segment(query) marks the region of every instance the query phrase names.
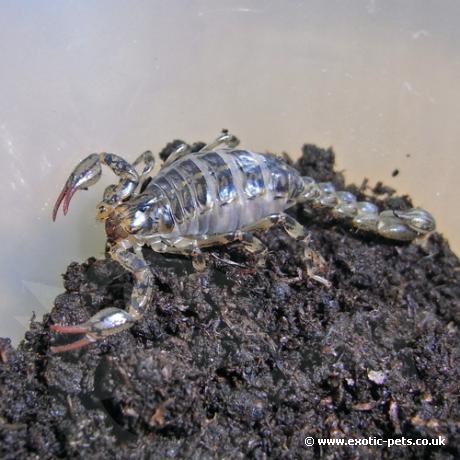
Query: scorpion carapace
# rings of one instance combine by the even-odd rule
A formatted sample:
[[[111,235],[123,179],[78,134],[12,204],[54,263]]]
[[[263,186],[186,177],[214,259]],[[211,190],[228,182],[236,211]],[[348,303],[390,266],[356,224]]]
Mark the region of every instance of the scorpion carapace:
[[[276,156],[236,149],[239,142],[236,137],[225,131],[215,141],[192,154],[186,144],[181,145],[169,156],[156,176],[143,188],[144,181],[155,165],[155,156],[149,151],[143,153],[132,165],[120,157],[110,153],[92,154],[82,161],[73,171],[60,194],[53,211],[53,221],[62,203],[65,215],[72,197],[77,190],[86,189],[101,177],[101,165],[107,165],[120,179],[118,184],[107,186],[97,212],[97,219],[105,221],[110,256],[134,275],[134,286],[127,310],[112,308],[103,309],[83,324],[76,326],[52,325],[52,331],[69,334],[84,334],[83,338],[70,344],[52,347],[51,351],[58,352],[76,349],[103,338],[129,328],[142,317],[151,300],[154,283],[153,275],[142,255],[142,246],[147,245],[157,252],[191,255],[194,268],[204,269],[201,249],[240,240],[250,252],[263,252],[264,246],[252,233],[279,224],[294,238],[304,240],[307,236],[304,227],[283,211],[297,203],[304,203],[311,207],[328,209],[334,217],[348,220],[356,228],[377,233],[384,237],[397,240],[410,240],[435,229],[435,221],[427,211],[417,208],[404,211],[379,211],[373,203],[358,201],[350,192],[336,191],[332,183],[318,183],[310,177],[301,177],[298,171]],[[142,172],[135,168],[143,165]]]

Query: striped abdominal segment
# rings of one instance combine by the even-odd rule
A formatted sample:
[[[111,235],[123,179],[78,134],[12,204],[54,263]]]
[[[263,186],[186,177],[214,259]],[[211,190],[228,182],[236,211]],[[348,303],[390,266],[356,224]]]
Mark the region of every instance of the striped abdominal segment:
[[[271,155],[259,154],[241,150],[218,150],[220,151],[194,154],[190,154],[170,164],[154,178],[148,188],[159,187],[169,201],[172,215],[178,227],[177,232],[182,235],[210,235],[235,231],[270,214],[284,211],[291,204],[301,180],[297,172],[280,159]]]

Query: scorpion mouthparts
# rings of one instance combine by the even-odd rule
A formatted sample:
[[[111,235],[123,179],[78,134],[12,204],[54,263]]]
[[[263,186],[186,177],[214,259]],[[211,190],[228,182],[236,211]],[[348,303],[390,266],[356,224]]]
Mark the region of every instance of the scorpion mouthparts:
[[[63,202],[63,214],[65,215],[67,214],[71,198],[72,198],[75,193],[77,189],[76,188],[72,189],[66,184],[62,190],[57,200],[53,209],[52,218],[54,222],[56,219],[57,213],[62,202]]]
[[[87,337],[81,339],[71,343],[64,345],[54,346],[50,347],[50,351],[53,353],[58,353],[70,351],[84,347],[94,342],[92,341],[95,341]]]

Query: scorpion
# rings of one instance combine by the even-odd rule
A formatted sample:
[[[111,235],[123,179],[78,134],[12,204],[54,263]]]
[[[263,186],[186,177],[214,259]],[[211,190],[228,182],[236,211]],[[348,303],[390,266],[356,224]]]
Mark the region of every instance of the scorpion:
[[[375,204],[359,200],[350,192],[336,190],[333,184],[328,182],[319,183],[310,177],[303,176],[280,157],[270,154],[237,149],[240,140],[225,130],[213,141],[194,153],[187,144],[181,143],[164,162],[155,177],[148,176],[158,161],[151,151],[144,152],[131,164],[118,155],[104,152],[91,154],[77,165],[66,182],[55,204],[52,216],[54,221],[62,203],[63,215],[67,214],[70,201],[77,190],[85,190],[99,180],[102,170],[101,165],[107,166],[120,178],[118,184],[107,187],[97,208],[97,219],[105,223],[109,256],[133,275],[134,284],[130,300],[126,309],[111,307],[103,309],[80,325],[51,325],[50,330],[63,334],[80,334],[84,337],[68,344],[51,347],[51,352],[64,352],[80,348],[130,328],[142,318],[153,296],[154,276],[142,253],[144,244],[157,252],[191,256],[194,268],[202,271],[205,267],[202,249],[238,241],[250,252],[263,251],[265,245],[252,233],[280,224],[290,237],[304,241],[307,236],[305,228],[284,211],[297,203],[328,210],[335,218],[347,220],[357,229],[373,232],[383,237],[395,240],[408,241],[434,230],[435,222],[431,214],[419,207],[401,211],[387,210],[380,212]]]

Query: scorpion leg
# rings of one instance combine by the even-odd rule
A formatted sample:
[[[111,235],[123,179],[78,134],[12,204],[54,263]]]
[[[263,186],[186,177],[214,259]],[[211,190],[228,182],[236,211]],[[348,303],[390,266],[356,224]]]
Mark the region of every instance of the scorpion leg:
[[[192,257],[192,264],[197,271],[203,271],[206,267],[206,263],[203,255],[195,240],[183,237],[179,237],[174,239],[155,238],[147,243],[155,252],[186,255]]]
[[[194,240],[194,242],[198,248],[207,248],[224,245],[238,241],[242,242],[248,251],[252,253],[262,252],[265,248],[261,241],[249,232],[239,231],[235,231],[233,232],[229,232],[211,235]]]
[[[298,240],[303,240],[308,237],[304,227],[299,223],[295,219],[288,215],[283,213],[279,213],[277,214],[273,214],[261,219],[254,223],[243,228],[243,231],[251,232],[255,230],[264,230],[278,224],[281,224],[285,231],[292,237]]]
[[[320,254],[312,249],[308,245],[308,235],[304,227],[292,217],[283,213],[269,215],[250,225],[243,228],[243,231],[265,230],[275,225],[281,224],[281,225],[289,236],[301,242],[303,246],[305,271],[306,271],[307,276],[324,285],[330,288],[330,282],[316,272],[325,271],[326,263]]]
[[[72,350],[83,347],[96,341],[130,328],[137,321],[142,317],[149,304],[153,293],[154,277],[147,263],[140,255],[140,250],[136,254],[131,252],[129,244],[119,243],[110,248],[110,254],[112,258],[120,263],[124,268],[133,273],[135,281],[127,311],[117,308],[112,307],[103,309],[90,318],[87,322],[76,326],[71,326],[53,325],[49,327],[52,331],[64,334],[84,334],[83,338],[70,344],[51,347],[51,352],[63,352]]]
[[[232,149],[238,146],[240,142],[238,138],[232,134],[227,131],[229,130],[223,130],[221,134],[213,141],[202,148],[198,153],[209,152],[207,151],[212,151],[220,145],[224,145],[228,148]]]
[[[63,203],[63,212],[66,216],[71,199],[77,190],[85,190],[90,186],[96,183],[101,178],[101,165],[107,165],[120,179],[118,185],[114,185],[107,187],[104,193],[104,204],[114,205],[129,197],[133,193],[139,182],[139,178],[135,168],[122,158],[114,154],[104,152],[99,154],[93,153],[80,162],[70,175],[57,200],[52,213],[53,220],[55,220],[61,203]]]
[[[201,249],[224,245],[237,241],[242,242],[247,250],[252,253],[260,253],[264,251],[265,247],[261,241],[249,232],[235,231],[237,232],[231,232],[200,237],[178,237],[173,239],[158,241],[153,243],[149,243],[154,251],[191,256],[193,265],[196,270],[201,271],[205,268],[205,261]]]
[[[139,182],[142,182],[146,175],[150,173],[154,169],[156,161],[155,155],[149,150],[147,150],[140,155],[132,164],[133,168],[143,163],[144,167],[141,173],[138,172],[139,178]]]
[[[240,143],[239,139],[235,136],[231,134],[226,130],[223,130],[221,134],[212,142],[206,145],[200,149],[196,154],[211,151],[220,145],[224,144],[229,148],[234,148]],[[178,146],[169,156],[164,163],[163,167],[167,166],[184,156],[191,153],[190,148],[191,147],[184,143]]]
[[[157,160],[161,160],[157,154],[155,158],[155,155],[149,150],[144,152],[133,162],[133,166],[135,167],[143,163],[143,168],[142,172],[138,172],[139,178],[139,186],[135,193],[136,195],[142,193],[145,189],[152,179],[152,175],[150,174],[155,167]]]
[[[190,147],[185,143],[181,143],[174,149],[163,164],[163,168],[164,167],[172,163],[182,157],[190,153]]]

